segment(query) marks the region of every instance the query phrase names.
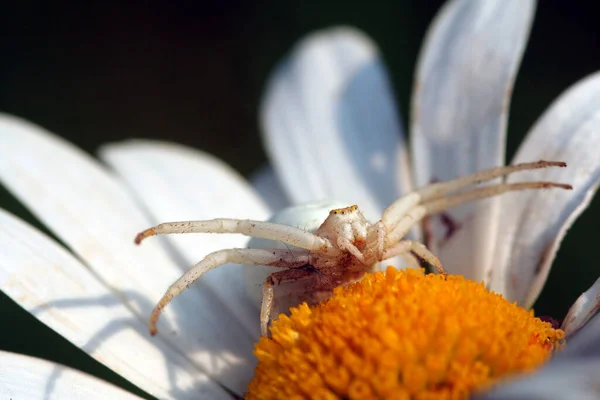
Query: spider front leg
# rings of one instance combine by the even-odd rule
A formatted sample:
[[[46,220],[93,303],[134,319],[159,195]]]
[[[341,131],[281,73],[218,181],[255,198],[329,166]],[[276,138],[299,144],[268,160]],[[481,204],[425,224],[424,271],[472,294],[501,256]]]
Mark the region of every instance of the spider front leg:
[[[415,206],[397,219],[396,223],[390,231],[387,223],[388,229],[387,243],[393,243],[398,241],[406,235],[412,227],[426,216],[434,214],[455,206],[472,201],[497,196],[504,193],[521,190],[558,188],[568,190],[572,189],[571,185],[553,182],[541,181],[534,181],[532,182],[510,183],[504,183],[486,186],[428,201]]]
[[[426,216],[473,200],[491,197],[510,191],[556,187],[566,189],[571,189],[570,185],[552,182],[536,181],[513,184],[503,183],[475,189],[467,189],[472,186],[521,171],[556,167],[566,167],[566,163],[562,162],[546,161],[541,160],[536,162],[518,164],[491,168],[448,181],[434,183],[407,194],[394,201],[384,212],[381,220],[388,230],[387,243],[394,243],[401,239],[410,229],[414,225]]]
[[[283,268],[291,268],[309,264],[309,254],[296,254],[288,250],[266,249],[228,249],[214,252],[208,255],[201,261],[190,268],[186,273],[170,286],[166,292],[154,308],[151,315],[149,323],[149,330],[151,335],[155,335],[157,331],[156,325],[162,311],[167,306],[171,300],[209,271],[217,267],[228,263],[241,264],[245,264],[264,265]]]
[[[399,256],[406,253],[412,252],[419,258],[425,261],[434,267],[439,274],[447,275],[447,274],[438,257],[433,254],[425,245],[418,241],[410,240],[402,240],[384,253],[384,260],[395,256]]]
[[[260,318],[261,324],[261,335],[266,336],[268,335],[268,326],[274,306],[275,300],[275,294],[274,287],[284,282],[296,281],[302,279],[313,276],[316,272],[309,269],[294,268],[283,271],[272,273],[266,280],[263,287],[263,293]]]
[[[314,252],[324,251],[332,255],[336,255],[340,254],[340,250],[333,246],[330,241],[302,229],[287,225],[262,221],[219,218],[210,220],[171,222],[163,223],[151,228],[146,229],[137,235],[134,241],[138,245],[143,240],[149,237],[161,234],[202,233],[223,233],[242,234],[248,236],[278,241]]]

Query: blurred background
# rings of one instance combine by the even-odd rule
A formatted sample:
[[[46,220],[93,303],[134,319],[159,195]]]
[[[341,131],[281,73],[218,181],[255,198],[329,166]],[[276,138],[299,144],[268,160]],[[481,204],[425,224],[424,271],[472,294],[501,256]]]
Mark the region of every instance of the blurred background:
[[[0,38],[0,111],[17,115],[43,126],[92,153],[103,143],[131,138],[152,138],[177,142],[213,153],[247,176],[266,163],[257,123],[257,114],[264,83],[273,67],[299,38],[312,30],[338,24],[353,25],[363,30],[378,43],[390,71],[402,115],[407,116],[414,65],[426,29],[443,0],[410,0],[357,2],[268,0],[258,1],[214,0],[161,3],[49,2],[23,1],[3,6],[3,34]],[[592,3],[581,2],[575,7],[561,0],[545,0],[539,4],[529,43],[516,83],[510,114],[508,152],[509,160],[529,128],[552,101],[567,87],[600,67],[599,32],[596,9]],[[594,252],[581,250],[595,245],[600,219],[600,201],[596,201],[567,236],[541,299],[536,306],[536,313],[562,317],[570,303],[597,278],[599,268]],[[0,348],[56,360],[103,377],[130,388],[128,384],[88,357],[30,316],[2,294],[0,300],[1,323]],[[0,188],[0,205],[31,222],[35,220],[4,189]]]

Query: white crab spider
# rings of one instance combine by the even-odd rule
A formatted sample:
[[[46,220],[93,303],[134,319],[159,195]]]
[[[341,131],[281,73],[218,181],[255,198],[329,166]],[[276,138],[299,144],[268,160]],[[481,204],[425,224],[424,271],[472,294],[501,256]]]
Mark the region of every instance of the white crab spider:
[[[402,240],[412,227],[427,216],[469,201],[495,196],[510,191],[553,187],[571,189],[570,185],[541,181],[518,183],[500,183],[459,192],[461,189],[519,171],[556,166],[565,167],[563,162],[540,161],[493,168],[445,182],[434,183],[400,197],[384,211],[381,220],[374,224],[368,222],[356,205],[332,210],[315,233],[292,226],[270,222],[221,218],[211,220],[174,222],[164,223],[139,233],[135,239],[136,245],[148,237],[160,234],[183,233],[235,233],[282,242],[300,249],[227,249],[214,252],[192,267],[170,287],[155,307],[150,317],[149,330],[153,336],[157,331],[156,325],[161,312],[172,299],[210,270],[227,263],[265,265],[284,269],[269,275],[264,284],[260,318],[262,335],[267,335],[267,328],[274,305],[274,287],[282,282],[306,280],[304,300],[315,301],[325,299],[335,287],[360,280],[366,272],[372,272],[378,262],[403,254],[410,253],[433,266],[440,273],[445,273],[440,260],[420,242],[412,240]]]

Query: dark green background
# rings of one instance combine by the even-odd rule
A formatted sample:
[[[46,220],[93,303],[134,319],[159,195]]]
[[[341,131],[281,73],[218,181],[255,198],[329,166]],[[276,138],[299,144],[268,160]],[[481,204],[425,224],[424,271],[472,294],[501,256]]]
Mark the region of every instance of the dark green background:
[[[406,117],[415,60],[426,28],[442,1],[413,0],[353,2],[269,0],[268,1],[184,2],[166,4],[127,4],[48,2],[24,1],[3,11],[2,36],[0,40],[0,110],[29,119],[63,136],[91,153],[102,143],[134,137],[170,140],[206,150],[227,161],[246,176],[266,162],[257,127],[257,107],[264,82],[271,69],[297,39],[311,30],[337,24],[354,25],[364,30],[379,44],[392,75],[396,96]],[[597,12],[591,2],[570,3],[559,0],[545,0],[539,5],[529,45],[515,87],[510,116],[508,154],[512,155],[527,130],[555,97],[571,84],[600,67]],[[548,284],[535,308],[538,313],[562,317],[572,301],[597,278],[599,269],[593,249],[598,237],[599,208],[597,200],[569,233],[555,263]],[[128,384],[69,344],[2,295],[0,299],[1,321],[0,348],[60,361],[130,388]],[[0,188],[0,205],[30,221],[35,221],[7,192]]]

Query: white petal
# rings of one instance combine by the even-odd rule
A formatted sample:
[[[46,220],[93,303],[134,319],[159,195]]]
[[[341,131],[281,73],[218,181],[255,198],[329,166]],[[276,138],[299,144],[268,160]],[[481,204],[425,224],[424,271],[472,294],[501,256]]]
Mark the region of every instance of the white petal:
[[[249,184],[238,174],[226,164],[212,156],[202,152],[173,144],[149,141],[130,141],[104,146],[101,150],[101,157],[118,171],[151,214],[155,223],[171,221],[212,219],[221,217],[265,220],[269,215],[268,210]],[[259,313],[249,303],[245,293],[242,270],[240,265],[225,265],[211,272],[202,279],[239,320],[243,322],[249,334],[259,338]],[[199,261],[213,251],[229,248],[245,247],[249,238],[239,235],[172,235],[164,238],[185,257],[185,269]]]
[[[600,358],[585,360],[563,360],[559,362],[552,362],[546,367],[530,376],[526,376],[515,381],[509,381],[499,385],[488,393],[477,396],[474,396],[474,400],[577,400],[597,400],[600,396],[600,387],[598,383],[598,371],[600,371]]]
[[[0,351],[0,398],[5,399],[32,400],[47,399],[96,400],[112,399],[116,400],[137,399],[140,398],[101,380],[76,370],[54,363],[22,355]]]
[[[570,331],[567,340],[567,347],[556,356],[556,358],[600,358],[600,314],[597,313],[596,315],[591,317],[586,324],[576,331]]]
[[[583,326],[596,314],[600,311],[600,277],[592,286],[577,299],[571,307],[564,320],[561,328],[564,330],[566,335],[570,335],[578,330]]]
[[[192,364],[176,349],[159,337],[151,338],[147,331],[147,326],[136,317],[131,308],[133,303],[128,304],[64,249],[33,228],[0,209],[0,289],[47,325],[98,360],[144,390],[158,397],[179,398],[197,398],[203,394],[225,398],[223,390]],[[131,301],[147,303],[144,295],[133,291],[127,296]]]
[[[169,285],[180,276],[182,270],[172,262],[159,241],[148,241],[142,246],[134,246],[133,239],[136,233],[151,225],[122,185],[92,158],[78,149],[34,125],[10,116],[2,116],[0,122],[0,180],[12,192],[69,247],[86,262],[96,276],[119,293],[141,321],[147,321],[154,304],[164,293]],[[202,282],[171,303],[159,325],[159,333],[194,363],[232,390],[242,392],[251,376],[255,358],[252,353],[253,338],[244,332],[243,326]]]
[[[566,348],[558,354],[557,358],[600,358],[600,314],[596,312],[596,315],[592,316],[581,328],[575,331],[569,329],[567,340],[567,344]],[[565,325],[563,321],[563,327]]]
[[[502,199],[502,223],[499,229],[498,243],[492,280],[492,289],[501,292],[511,300],[518,302],[525,307],[531,306],[536,299],[545,281],[559,245],[567,230],[590,202],[600,182],[600,158],[597,153],[600,146],[600,73],[596,73],[576,84],[559,97],[535,125],[516,154],[513,163],[543,159],[565,161],[569,165],[565,168],[556,168],[523,173],[511,176],[507,181],[514,182],[528,180],[546,180],[566,183],[574,186],[572,191],[559,190],[525,191],[506,195]]]
[[[288,59],[280,65],[268,84],[261,108],[261,120],[266,148],[277,173],[293,204],[298,204],[329,199],[341,200],[348,205],[357,204],[369,220],[380,220],[382,210],[407,189],[409,178],[407,160],[399,115],[391,92],[389,79],[375,44],[360,31],[349,28],[333,28],[312,34],[297,45]]]
[[[271,166],[264,166],[250,177],[250,181],[255,189],[262,197],[269,207],[272,215],[282,210],[290,205],[289,201],[280,182]]]
[[[505,140],[510,94],[532,22],[536,2],[527,0],[489,0],[483,1],[455,0],[447,3],[433,22],[426,38],[418,64],[412,104],[411,138],[417,186],[424,186],[435,180],[447,180],[490,167],[504,164]],[[447,231],[434,217],[433,232],[438,241],[432,246],[448,271],[477,280],[482,280],[490,266],[498,220],[498,211],[496,198],[465,205],[449,211],[449,216],[458,228],[451,237],[446,238]]]

